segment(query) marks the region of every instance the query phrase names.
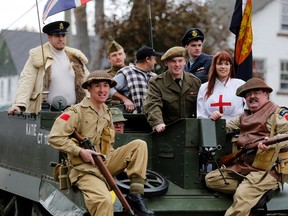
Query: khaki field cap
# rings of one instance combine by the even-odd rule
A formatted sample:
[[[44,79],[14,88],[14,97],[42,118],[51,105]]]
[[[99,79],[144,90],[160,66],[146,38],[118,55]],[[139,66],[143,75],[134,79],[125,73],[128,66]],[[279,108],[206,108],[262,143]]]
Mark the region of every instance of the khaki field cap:
[[[114,41],[112,41],[108,44],[107,51],[107,57],[110,53],[118,51],[124,48],[120,45],[120,44],[113,40]]]
[[[161,58],[161,61],[163,61],[176,57],[185,57],[186,55],[186,49],[184,47],[178,46],[174,46],[176,47],[173,47],[167,50]]]
[[[86,80],[82,85],[82,88],[87,89],[87,88],[92,82],[97,80],[100,81],[108,81],[110,85],[110,87],[112,87],[116,86],[117,83],[112,78],[106,71],[102,70],[97,70],[99,71],[95,71],[91,73],[90,73]]]
[[[111,107],[110,110],[112,115],[113,121],[113,123],[122,122],[126,121],[128,120],[124,118],[122,110],[118,109],[120,108],[115,107]]]
[[[262,89],[269,92],[270,93],[274,90],[266,84],[262,79],[256,78],[250,78],[246,83],[239,87],[238,88],[236,92],[236,95],[241,97],[245,97],[246,93],[249,91],[258,89]]]

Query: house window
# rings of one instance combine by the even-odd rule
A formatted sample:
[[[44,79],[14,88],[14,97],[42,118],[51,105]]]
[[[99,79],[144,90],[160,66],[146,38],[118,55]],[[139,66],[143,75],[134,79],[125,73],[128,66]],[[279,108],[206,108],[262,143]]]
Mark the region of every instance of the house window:
[[[288,1],[286,0],[282,0],[282,14],[281,29],[284,31],[288,31]]]
[[[288,93],[288,60],[281,60],[281,64],[280,81],[280,91],[283,92]]]
[[[266,72],[265,67],[266,69],[265,65],[265,61],[264,59],[260,59],[254,58],[253,63],[253,77],[260,78],[263,80],[265,80],[265,76]]]

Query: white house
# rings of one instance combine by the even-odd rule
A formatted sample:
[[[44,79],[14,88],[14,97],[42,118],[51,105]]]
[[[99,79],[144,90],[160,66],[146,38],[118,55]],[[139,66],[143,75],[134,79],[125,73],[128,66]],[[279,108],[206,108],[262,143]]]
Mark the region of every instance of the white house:
[[[284,105],[288,107],[288,0],[269,0],[257,10],[253,12],[252,24],[253,32],[253,47],[252,45],[254,64],[254,71],[263,74],[263,79],[273,88],[273,92],[271,94],[271,100],[280,105]],[[258,1],[263,1],[261,0],[254,0],[253,4]]]

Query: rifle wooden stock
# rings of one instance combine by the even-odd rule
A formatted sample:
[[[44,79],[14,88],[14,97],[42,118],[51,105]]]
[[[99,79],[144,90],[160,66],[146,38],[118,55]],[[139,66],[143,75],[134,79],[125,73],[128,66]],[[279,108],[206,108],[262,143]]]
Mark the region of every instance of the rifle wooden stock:
[[[127,201],[123,195],[121,191],[117,185],[113,177],[103,162],[101,156],[99,155],[95,155],[93,154],[92,156],[96,165],[97,165],[101,173],[102,173],[110,187],[113,190],[123,206],[129,215],[135,215],[132,209]],[[94,151],[95,151],[93,144],[87,139],[85,138],[80,134],[76,131],[74,131],[73,136],[77,139],[84,149],[90,149]]]
[[[219,161],[222,164],[227,165],[231,164],[234,160],[241,156],[244,152],[244,148],[243,148],[239,150],[238,151],[221,157]],[[267,140],[262,141],[262,143],[268,146],[269,145],[270,145],[284,141],[288,140],[288,134],[286,135],[279,135],[274,137]]]

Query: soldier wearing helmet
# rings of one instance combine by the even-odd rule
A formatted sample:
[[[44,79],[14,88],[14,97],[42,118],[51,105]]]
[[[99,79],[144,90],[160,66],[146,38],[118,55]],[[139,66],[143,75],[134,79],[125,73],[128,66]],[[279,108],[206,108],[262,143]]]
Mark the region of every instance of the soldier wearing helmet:
[[[262,80],[258,78],[252,78],[237,89],[236,95],[245,98],[248,109],[239,117],[229,122],[226,126],[227,133],[236,130],[240,130],[239,136],[237,140],[236,145],[239,149],[243,149],[241,156],[233,160],[230,164],[226,164],[226,168],[222,168],[222,174],[217,170],[208,173],[205,178],[206,184],[209,188],[218,191],[229,194],[234,194],[233,199],[234,202],[226,212],[225,216],[232,215],[249,215],[250,211],[267,192],[272,192],[279,188],[279,183],[283,183],[286,178],[287,181],[287,174],[288,164],[278,163],[288,158],[287,152],[288,148],[287,141],[268,146],[264,145],[262,142],[269,138],[277,138],[279,135],[288,133],[288,109],[285,107],[280,107],[269,100],[269,94],[274,90]],[[223,177],[224,177],[229,184],[224,184]]]
[[[208,81],[208,74],[212,59],[213,56],[202,53],[204,38],[205,40],[204,35],[202,31],[200,29],[196,28],[190,28],[184,35],[181,40],[183,46],[187,51],[189,56],[189,60],[186,64],[184,70],[193,74],[200,79],[202,83],[204,83]]]
[[[105,103],[108,97],[110,88],[117,84],[108,73],[102,70],[91,73],[82,85],[82,89],[87,89],[91,97],[85,97],[80,103],[70,107],[56,119],[49,136],[49,144],[53,147],[67,154],[69,163],[73,166],[69,176],[71,183],[79,188],[83,193],[86,206],[91,216],[105,215],[109,216],[113,216],[113,206],[111,197],[105,179],[93,160],[92,155],[99,154],[103,155],[105,159],[104,163],[113,176],[125,170],[130,181],[130,191],[126,198],[131,207],[140,215],[154,215],[154,212],[148,209],[145,204],[143,198],[148,156],[147,143],[141,139],[134,140],[116,149],[113,148],[115,133],[111,113],[108,107]],[[79,143],[73,137],[74,130],[91,141],[94,146],[95,151],[79,147]]]

